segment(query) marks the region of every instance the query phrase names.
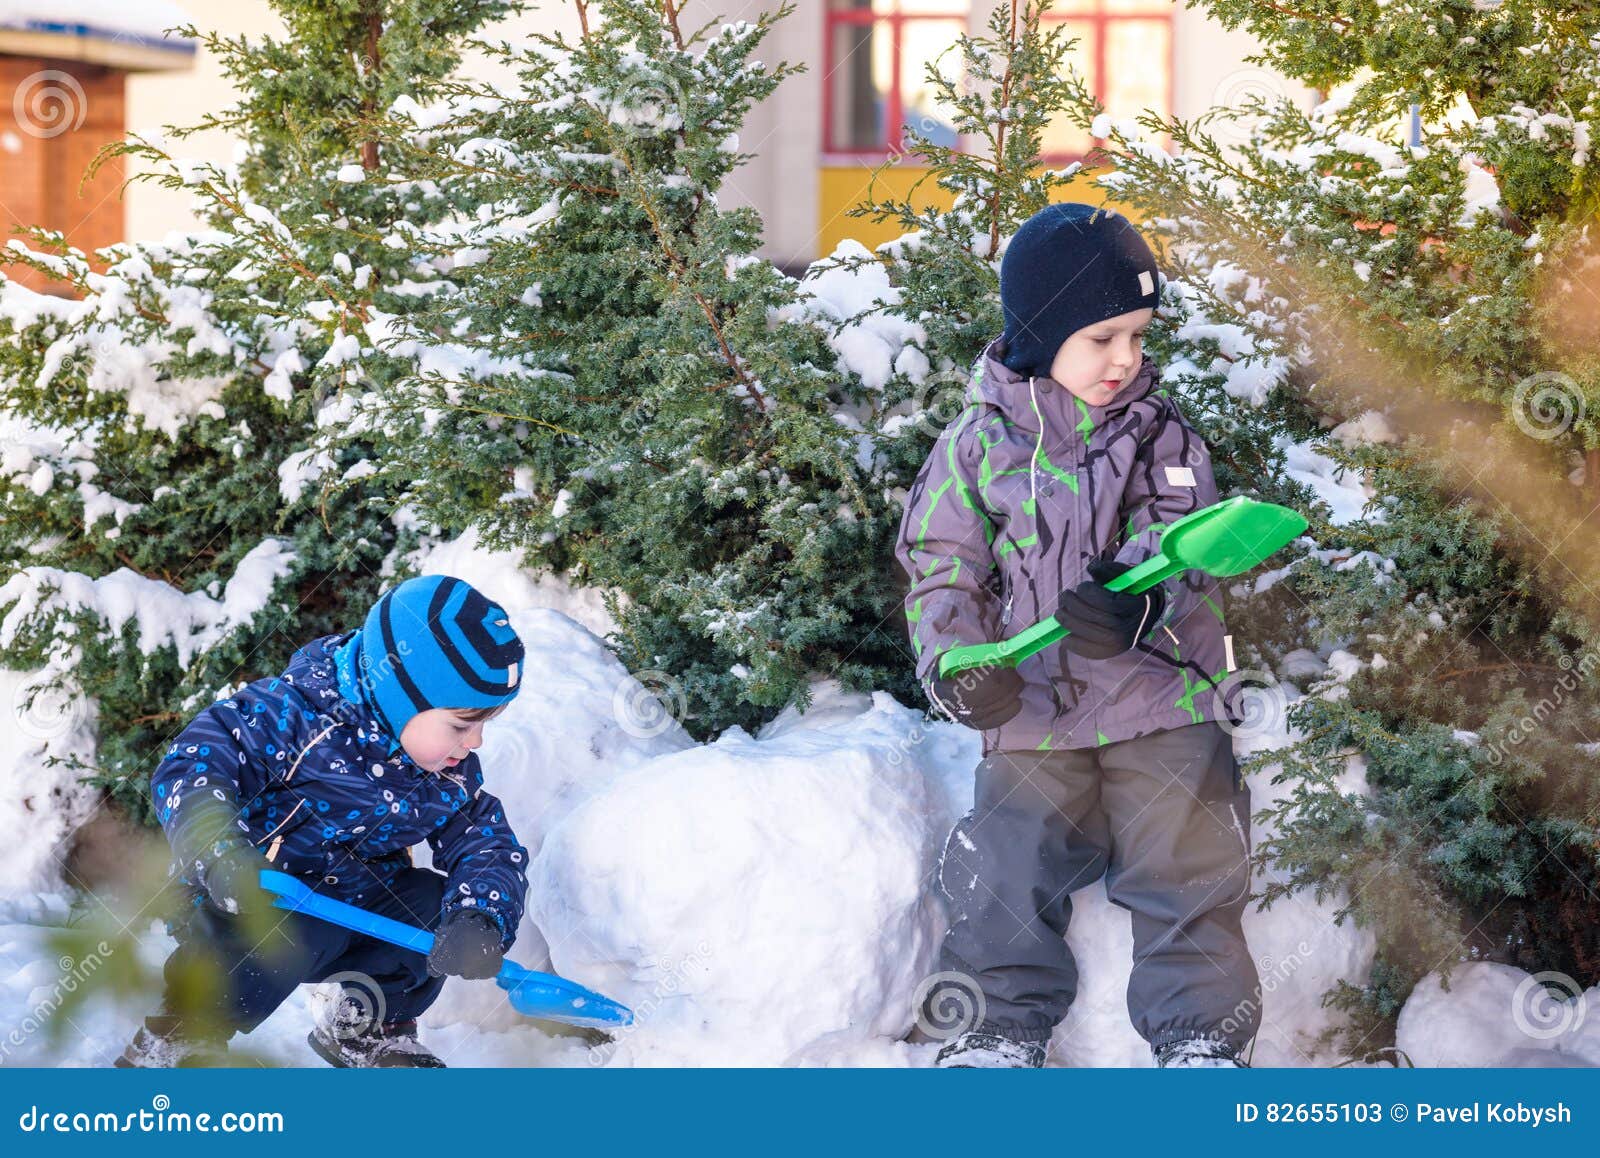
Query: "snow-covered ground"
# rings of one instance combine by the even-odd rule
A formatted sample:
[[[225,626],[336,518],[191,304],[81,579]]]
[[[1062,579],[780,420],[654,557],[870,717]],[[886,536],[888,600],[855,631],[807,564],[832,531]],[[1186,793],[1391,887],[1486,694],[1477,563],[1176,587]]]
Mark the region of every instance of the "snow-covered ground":
[[[589,595],[525,573],[468,539],[434,549],[423,567],[466,576],[507,605],[528,648],[530,679],[510,710],[489,729],[482,754],[488,779],[534,857],[528,915],[513,957],[535,968],[552,968],[634,1007],[639,1023],[600,1048],[517,1017],[493,983],[453,980],[424,1020],[425,1038],[451,1065],[929,1065],[935,1047],[901,1042],[913,1026],[918,986],[933,971],[944,919],[933,876],[947,829],[970,804],[979,737],[952,724],[929,723],[885,694],[853,695],[823,683],[809,712],[787,711],[755,736],[734,728],[709,744],[695,744],[673,717],[674,690],[651,675],[637,681],[600,644],[605,614]],[[64,996],[103,963],[63,954],[50,926],[62,923],[68,901],[57,861],[63,838],[92,805],[68,774],[42,766],[47,745],[85,741],[83,710],[42,702],[31,709],[35,735],[10,734],[0,748],[0,773],[25,789],[0,795],[0,1064],[107,1065],[145,1012],[140,998],[117,1000],[105,993],[58,1014]],[[1514,969],[1469,965],[1450,994],[1426,981],[1401,1018],[1401,1046],[1421,1064],[1586,1064],[1600,1061],[1600,1036],[1583,1031],[1580,1003],[1554,1007]],[[1315,1036],[1331,1022],[1319,999],[1337,978],[1363,978],[1373,953],[1369,935],[1331,922],[1333,906],[1295,897],[1247,917],[1246,929],[1263,981],[1263,1024],[1253,1059],[1256,1065],[1327,1065],[1342,1059],[1316,1053]],[[1081,966],[1081,995],[1053,1042],[1053,1061],[1070,1066],[1148,1066],[1149,1056],[1124,1010],[1131,944],[1130,919],[1095,884],[1076,893],[1069,942]],[[1287,742],[1282,710],[1303,685],[1349,673],[1339,657],[1295,652],[1235,740],[1240,756]],[[306,987],[234,1050],[266,1065],[320,1065],[305,1044],[313,988]],[[151,980],[173,945],[158,923],[139,922],[135,954]],[[1276,796],[1269,768],[1251,782],[1258,809]],[[18,702],[27,677],[0,673],[0,692]],[[1354,757],[1345,788],[1359,793],[1365,780]]]

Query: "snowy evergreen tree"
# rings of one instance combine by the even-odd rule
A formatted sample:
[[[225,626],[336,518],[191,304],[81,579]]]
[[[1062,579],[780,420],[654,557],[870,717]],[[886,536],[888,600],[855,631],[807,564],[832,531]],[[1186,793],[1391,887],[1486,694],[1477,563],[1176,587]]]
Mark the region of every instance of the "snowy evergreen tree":
[[[1051,201],[1074,195],[1066,188],[1083,167],[1076,163],[1056,172],[1039,165],[1044,130],[1054,119],[1097,111],[1081,78],[1064,63],[1072,44],[1064,31],[1044,23],[1049,0],[1006,0],[993,6],[981,36],[964,36],[928,71],[927,82],[962,137],[960,150],[933,142],[914,125],[907,128],[907,154],[927,171],[907,197],[867,202],[854,215],[897,224],[906,234],[871,255],[857,246],[837,256],[835,264],[864,278],[879,266],[890,284],[860,321],[901,319],[906,343],[881,397],[884,408],[913,407],[912,421],[884,419],[895,438],[882,440],[903,478],[913,477],[943,426],[966,405],[973,367],[984,346],[1003,329],[998,290],[999,266],[1008,240],[1021,224]],[[1209,441],[1223,494],[1244,493],[1319,514],[1311,491],[1291,475],[1282,442],[1292,419],[1280,404],[1240,408],[1231,392],[1259,373],[1259,361],[1271,356],[1246,342],[1223,355],[1216,333],[1196,327],[1196,289],[1174,281],[1146,345],[1165,372],[1162,379]],[[1268,620],[1305,619],[1281,594],[1266,596]],[[938,188],[951,208],[920,192],[923,184]],[[1242,649],[1249,643],[1248,630],[1235,633]]]
[[[352,624],[403,559],[414,524],[371,463],[387,454],[376,429],[344,440],[331,455],[319,432],[347,421],[350,397],[395,374],[396,362],[376,349],[395,319],[414,311],[441,275],[414,242],[429,227],[457,211],[443,194],[405,170],[405,151],[379,145],[379,124],[393,103],[429,101],[459,58],[465,35],[513,7],[501,0],[348,0],[335,4],[281,0],[273,5],[289,29],[284,40],[200,36],[240,92],[237,105],[173,136],[222,127],[245,142],[235,165],[188,163],[166,140],[133,138],[113,149],[146,161],[156,181],[193,193],[206,228],[185,236],[116,246],[90,258],[46,232],[12,242],[3,259],[66,283],[72,298],[42,296],[0,276],[0,416],[6,440],[0,489],[0,643],[8,667],[44,667],[98,705],[101,742],[92,774],[131,807],[142,806],[145,775],[168,738],[213,694],[280,668],[292,650],[310,637]]]
[[[1183,122],[1146,115],[1135,125],[1080,101],[1080,119],[1110,141],[1103,185],[1147,214],[1183,281],[1185,321],[1163,338],[1163,352],[1225,387],[1241,420],[1270,415],[1285,446],[1324,452],[1363,478],[1371,500],[1312,522],[1317,549],[1250,587],[1296,609],[1277,624],[1247,600],[1257,691],[1290,702],[1291,748],[1259,755],[1256,766],[1280,762],[1286,796],[1270,810],[1276,835],[1258,852],[1276,875],[1265,900],[1302,890],[1342,900],[1344,913],[1377,932],[1379,954],[1372,976],[1332,995],[1356,1019],[1344,1047],[1360,1056],[1389,1043],[1398,1007],[1421,975],[1479,958],[1567,974],[1580,988],[1600,981],[1600,794],[1590,742],[1600,731],[1596,539],[1585,530],[1600,464],[1600,370],[1592,346],[1596,164],[1588,148],[1599,80],[1600,15],[1588,8],[1532,3],[1263,4],[1209,0],[1200,6],[1260,40],[1263,64],[1334,96],[1307,114],[1286,98]]]
[[[762,223],[754,211],[723,206],[717,192],[743,161],[737,132],[749,110],[791,71],[754,57],[783,9],[749,23],[692,25],[678,3],[579,2],[582,32],[501,51],[522,82],[509,96],[486,84],[458,88],[451,119],[396,126],[435,161],[438,186],[481,210],[448,239],[460,279],[396,346],[415,351],[416,374],[368,396],[366,408],[400,440],[388,469],[405,478],[426,518],[453,529],[475,522],[492,543],[526,549],[529,562],[610,591],[622,658],[702,735],[735,723],[753,727],[789,701],[807,702],[812,677],[829,674],[849,686],[907,691],[910,681],[890,547],[899,512],[860,419],[864,385],[840,365],[812,318],[805,289],[756,255]]]

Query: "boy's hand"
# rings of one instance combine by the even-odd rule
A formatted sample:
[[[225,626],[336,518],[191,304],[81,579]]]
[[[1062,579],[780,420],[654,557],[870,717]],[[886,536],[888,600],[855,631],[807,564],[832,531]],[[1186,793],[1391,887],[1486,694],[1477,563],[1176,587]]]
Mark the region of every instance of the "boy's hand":
[[[427,959],[428,971],[437,977],[452,974],[468,979],[482,979],[495,977],[505,959],[501,933],[495,921],[485,914],[468,910],[458,910],[448,918],[435,936],[435,944]]]
[[[1070,631],[1061,645],[1075,654],[1092,659],[1104,659],[1126,652],[1160,618],[1165,606],[1165,593],[1159,585],[1145,592],[1134,594],[1108,591],[1104,584],[1131,569],[1128,564],[1097,559],[1088,566],[1090,578],[1060,596],[1055,618]]]
[[[255,848],[240,843],[216,858],[205,871],[204,883],[208,896],[216,907],[229,914],[259,913],[272,908],[272,898],[259,884],[259,871],[274,867]]]
[[[931,691],[933,698],[961,724],[979,730],[988,730],[1000,727],[1017,715],[1021,708],[1020,695],[1025,682],[1012,667],[995,666],[972,669],[950,678],[940,678],[933,681]]]

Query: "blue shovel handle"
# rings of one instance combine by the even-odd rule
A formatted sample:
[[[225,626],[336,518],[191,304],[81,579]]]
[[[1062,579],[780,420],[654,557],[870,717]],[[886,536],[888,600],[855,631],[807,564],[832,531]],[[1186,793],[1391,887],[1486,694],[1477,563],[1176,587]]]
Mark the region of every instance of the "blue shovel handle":
[[[502,964],[495,981],[507,993],[514,1008],[524,1015],[583,1026],[604,1027],[632,1025],[634,1015],[629,1008],[561,977],[528,969],[508,960]],[[260,886],[273,896],[274,907],[302,914],[423,954],[431,953],[436,938],[432,933],[317,893],[299,879],[280,871],[263,869],[259,875]]]

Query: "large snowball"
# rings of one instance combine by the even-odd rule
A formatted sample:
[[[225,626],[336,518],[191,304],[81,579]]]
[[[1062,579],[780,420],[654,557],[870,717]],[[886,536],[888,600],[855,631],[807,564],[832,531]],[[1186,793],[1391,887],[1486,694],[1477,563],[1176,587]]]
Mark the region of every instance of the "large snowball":
[[[757,740],[734,728],[717,743],[665,756],[613,781],[606,791],[579,805],[548,838],[532,870],[532,904],[558,970],[634,1007],[641,1023],[608,1050],[617,1063],[758,1064],[821,1061],[874,1038],[894,1040],[912,1028],[914,990],[931,969],[944,920],[932,888],[935,864],[952,818],[945,778],[970,765],[972,744],[949,727],[928,732],[918,716],[880,692],[866,711],[848,718],[822,713],[816,726],[779,726]]]
[[[671,690],[638,682],[595,636],[558,610],[507,610],[528,654],[523,689],[509,707],[486,726],[480,756],[487,789],[501,800],[511,826],[531,854],[537,853],[551,830],[580,802],[608,787],[617,777],[649,760],[694,746],[673,714]],[[518,1022],[503,993],[492,981],[467,982],[453,979],[424,1020],[434,1027],[464,1022],[503,1030]],[[549,959],[541,932],[530,913],[523,922],[511,957],[530,968],[547,968]],[[426,846],[417,846],[417,863],[432,866]]]

